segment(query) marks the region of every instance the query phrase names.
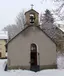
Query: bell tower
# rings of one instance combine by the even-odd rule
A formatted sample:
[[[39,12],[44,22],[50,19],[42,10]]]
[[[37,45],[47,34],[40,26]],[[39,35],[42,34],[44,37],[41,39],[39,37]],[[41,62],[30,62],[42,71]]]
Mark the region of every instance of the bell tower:
[[[31,6],[31,9],[26,12],[25,11],[26,23],[28,25],[33,25],[37,26],[39,23],[39,13],[33,9],[33,3]]]

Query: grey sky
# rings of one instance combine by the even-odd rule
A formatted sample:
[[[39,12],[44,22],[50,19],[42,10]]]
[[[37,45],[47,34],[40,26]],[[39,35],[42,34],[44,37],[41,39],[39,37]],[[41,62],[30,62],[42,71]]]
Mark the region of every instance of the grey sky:
[[[49,9],[50,9],[54,8],[53,3],[49,0],[47,1],[49,2],[45,2],[45,0],[42,5],[41,2],[42,4],[41,0],[0,0],[0,30],[4,27],[9,24],[14,24],[15,22],[16,17],[20,11],[24,10],[22,9],[27,10],[31,8],[31,6],[29,5],[34,4],[34,9],[38,11],[40,14],[40,12],[44,12],[44,10],[48,8]]]

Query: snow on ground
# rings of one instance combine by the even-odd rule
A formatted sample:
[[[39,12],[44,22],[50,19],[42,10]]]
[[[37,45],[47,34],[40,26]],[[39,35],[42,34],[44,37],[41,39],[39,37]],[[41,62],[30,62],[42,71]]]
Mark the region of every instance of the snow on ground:
[[[6,71],[0,71],[0,75],[3,76],[64,76],[64,69],[54,69],[48,70],[50,69],[46,70],[43,70],[38,72],[34,72],[26,70],[22,70],[18,69],[20,70],[15,70],[4,72]]]
[[[64,69],[64,53],[60,54],[61,53],[58,53],[57,58],[57,68],[60,69]]]
[[[16,70],[12,70],[4,71],[4,69],[6,65],[7,61],[7,59],[0,59],[0,76],[64,76],[64,54],[62,55],[61,53],[58,57],[57,55],[57,62],[58,66],[57,64],[58,69],[51,69],[43,70],[36,72],[31,71],[27,70],[22,70],[20,69]]]
[[[7,61],[7,59],[0,59],[0,70],[3,70],[3,72],[6,65]]]

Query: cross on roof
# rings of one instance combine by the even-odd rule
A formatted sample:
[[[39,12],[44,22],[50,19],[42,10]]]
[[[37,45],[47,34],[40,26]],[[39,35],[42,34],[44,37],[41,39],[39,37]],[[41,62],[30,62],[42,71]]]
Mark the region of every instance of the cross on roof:
[[[32,4],[31,4],[31,8],[32,10],[34,5]]]

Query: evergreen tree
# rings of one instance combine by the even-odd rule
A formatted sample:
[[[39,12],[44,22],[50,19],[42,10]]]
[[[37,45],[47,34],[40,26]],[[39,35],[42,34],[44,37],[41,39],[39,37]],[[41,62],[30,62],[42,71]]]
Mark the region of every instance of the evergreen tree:
[[[53,23],[54,21],[54,19],[50,11],[47,9],[45,12],[44,17],[46,22],[50,22]]]
[[[41,19],[40,17],[41,23],[41,27],[43,30],[44,31],[48,34],[48,36],[52,37],[50,38],[55,38],[56,30],[56,26],[54,24],[54,19],[51,13],[47,8],[44,15],[41,14]]]
[[[54,19],[51,13],[47,8],[43,17],[42,13],[40,18],[41,24],[50,23],[54,23]]]

